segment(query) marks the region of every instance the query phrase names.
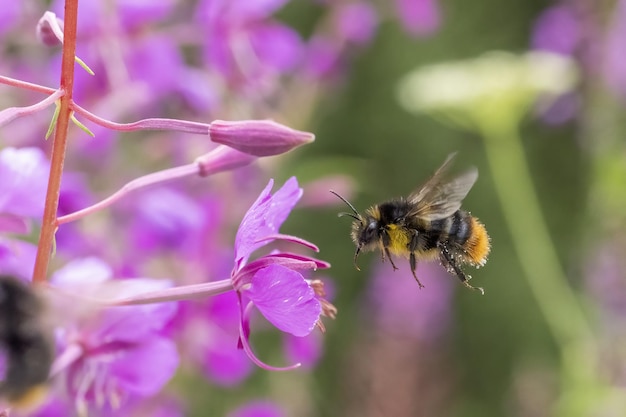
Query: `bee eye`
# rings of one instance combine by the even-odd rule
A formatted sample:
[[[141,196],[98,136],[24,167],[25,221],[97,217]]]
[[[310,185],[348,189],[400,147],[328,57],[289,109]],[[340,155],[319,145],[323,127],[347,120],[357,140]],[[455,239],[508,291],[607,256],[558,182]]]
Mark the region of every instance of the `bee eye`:
[[[378,222],[376,221],[372,221],[367,224],[367,226],[364,231],[363,235],[364,239],[368,241],[375,238],[376,235],[378,230]]]

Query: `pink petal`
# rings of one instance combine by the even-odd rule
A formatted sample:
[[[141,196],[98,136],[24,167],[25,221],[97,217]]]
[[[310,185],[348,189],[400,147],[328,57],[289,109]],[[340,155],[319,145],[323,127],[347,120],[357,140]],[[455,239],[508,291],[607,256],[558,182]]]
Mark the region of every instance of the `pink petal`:
[[[314,291],[299,273],[280,265],[271,265],[258,271],[253,277],[251,286],[245,293],[265,317],[269,321],[280,330],[298,336],[306,336],[313,330],[321,313],[321,306],[315,295]]]
[[[275,367],[268,365],[259,359],[254,353],[249,343],[249,333],[250,335],[249,318],[250,312],[254,304],[251,302],[244,308],[240,297],[241,318],[240,327],[240,335],[238,343],[238,348],[243,349],[251,361],[258,366],[263,369],[271,371],[286,371],[295,369],[301,366],[300,362],[286,367]]]
[[[260,241],[267,236],[277,233],[279,228],[286,219],[295,205],[302,195],[302,190],[298,185],[296,178],[292,177],[273,195],[269,194],[273,184],[273,180],[271,180],[247,212],[239,227],[235,242],[236,262],[239,266],[243,263],[245,263],[252,252],[268,243],[270,241]]]
[[[111,364],[110,376],[116,379],[116,384],[124,391],[146,396],[155,394],[172,378],[179,364],[179,358],[174,342],[166,338],[158,336],[153,336],[146,339],[140,344],[117,355],[117,359]]]

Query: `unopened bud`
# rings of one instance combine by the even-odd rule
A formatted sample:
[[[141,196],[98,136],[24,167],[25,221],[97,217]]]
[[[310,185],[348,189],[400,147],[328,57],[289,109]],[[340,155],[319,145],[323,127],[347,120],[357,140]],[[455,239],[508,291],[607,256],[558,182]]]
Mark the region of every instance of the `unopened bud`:
[[[38,40],[47,46],[55,46],[63,44],[63,27],[64,23],[63,20],[57,18],[53,12],[46,11],[40,19],[36,28],[36,33]]]
[[[269,156],[281,154],[289,151],[301,145],[307,144],[313,141],[315,136],[311,133],[295,130],[275,122],[268,120],[226,121],[216,120],[210,124],[209,131],[210,139],[214,142],[222,144],[254,156]]]
[[[245,153],[240,152],[227,146],[219,146],[212,151],[204,155],[197,158],[195,162],[198,164],[200,176],[205,177],[220,172],[232,170],[249,164],[256,160],[256,157]]]

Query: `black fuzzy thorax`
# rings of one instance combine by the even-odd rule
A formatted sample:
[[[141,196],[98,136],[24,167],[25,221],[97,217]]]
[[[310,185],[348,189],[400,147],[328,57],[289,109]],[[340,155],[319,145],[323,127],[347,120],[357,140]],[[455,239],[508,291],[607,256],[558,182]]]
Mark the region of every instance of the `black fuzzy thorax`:
[[[451,249],[461,249],[471,235],[472,231],[471,215],[467,212],[463,210],[458,210],[450,216],[441,219],[433,220],[428,220],[410,215],[415,206],[403,199],[396,199],[380,204],[378,207],[380,218],[379,223],[382,229],[391,224],[417,231],[417,241],[416,249],[422,251],[428,251],[437,248],[440,242],[448,244]]]

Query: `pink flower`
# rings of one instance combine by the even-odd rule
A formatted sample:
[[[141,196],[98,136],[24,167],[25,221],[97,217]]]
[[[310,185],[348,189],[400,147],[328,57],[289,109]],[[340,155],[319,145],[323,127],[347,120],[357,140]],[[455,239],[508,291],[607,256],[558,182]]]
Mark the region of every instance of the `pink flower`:
[[[108,265],[95,258],[74,261],[55,273],[50,282],[57,291],[50,291],[55,311],[61,318],[62,326],[57,329],[57,341],[61,351],[53,372],[60,374],[70,395],[74,399],[78,409],[85,411],[91,406],[107,405],[115,410],[131,400],[144,398],[156,394],[173,376],[178,366],[179,358],[174,342],[165,336],[162,331],[166,324],[172,319],[177,307],[175,303],[165,303],[103,308],[96,303],[89,303],[89,299],[104,301],[108,297],[125,296],[169,287],[169,282],[163,280],[137,279],[118,281],[111,280],[112,272]],[[63,293],[80,294],[81,298],[68,298]]]
[[[292,369],[300,364],[284,368],[274,368],[263,363],[254,355],[249,344],[249,325],[251,308],[255,306],[269,322],[282,331],[300,337],[310,334],[316,326],[320,326],[320,314],[334,315],[334,307],[322,298],[322,290],[319,286],[304,278],[300,271],[329,267],[327,263],[310,257],[286,253],[272,253],[248,263],[248,259],[253,252],[274,240],[286,240],[318,250],[313,244],[296,237],[279,234],[278,230],[302,195],[296,179],[292,177],[274,195],[270,193],[273,183],[272,179],[243,218],[237,234],[235,245],[235,266],[231,275],[233,286],[237,291],[241,308],[240,340],[241,346],[255,363],[261,367],[272,370]]]

